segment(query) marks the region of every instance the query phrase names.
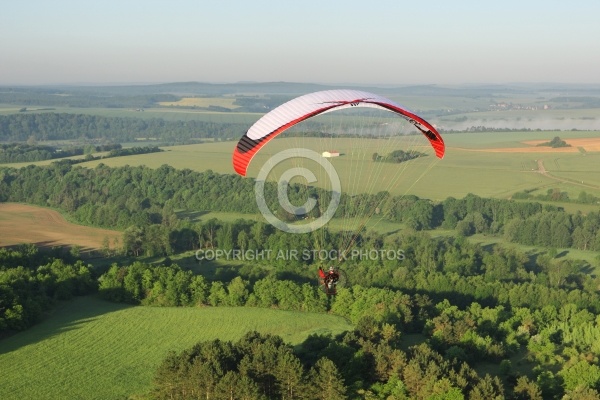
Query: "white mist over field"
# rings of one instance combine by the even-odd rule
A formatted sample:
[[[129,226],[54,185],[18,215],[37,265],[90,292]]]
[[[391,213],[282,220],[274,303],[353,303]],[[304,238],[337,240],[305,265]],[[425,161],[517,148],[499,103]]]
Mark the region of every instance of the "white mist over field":
[[[534,130],[538,129],[543,130],[600,130],[600,119],[596,118],[550,118],[533,117],[527,118],[473,119],[470,118],[465,121],[444,121],[437,124],[438,127],[443,130],[454,130],[458,131],[467,130],[476,127],[482,127],[494,129],[527,129]]]

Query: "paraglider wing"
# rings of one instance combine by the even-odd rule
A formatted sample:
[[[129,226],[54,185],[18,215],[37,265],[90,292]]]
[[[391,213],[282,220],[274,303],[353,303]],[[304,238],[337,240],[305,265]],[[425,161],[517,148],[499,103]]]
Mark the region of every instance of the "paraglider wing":
[[[425,135],[433,147],[438,158],[443,158],[445,149],[444,143],[442,138],[435,128],[426,121],[397,103],[378,95],[358,90],[327,90],[308,94],[298,97],[287,102],[267,113],[254,124],[239,141],[233,155],[233,165],[236,172],[242,176],[246,176],[248,166],[255,154],[267,143],[276,136],[295,125],[314,116],[339,109],[354,107],[370,107],[388,110],[401,116],[410,122]]]

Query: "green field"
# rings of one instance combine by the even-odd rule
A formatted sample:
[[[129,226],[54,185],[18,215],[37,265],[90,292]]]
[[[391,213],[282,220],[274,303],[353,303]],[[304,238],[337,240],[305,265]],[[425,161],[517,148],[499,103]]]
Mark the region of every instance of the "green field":
[[[527,190],[545,192],[550,188],[558,188],[569,193],[571,198],[576,198],[582,190],[600,197],[600,173],[598,169],[600,153],[578,153],[492,152],[472,150],[526,147],[520,141],[550,139],[555,132],[534,132],[512,133],[475,133],[446,135],[447,152],[443,161],[430,156],[411,161],[408,165],[372,162],[370,155],[378,150],[384,152],[387,147],[394,149],[402,148],[400,142],[394,145],[381,144],[379,140],[359,139],[338,139],[333,143],[327,140],[303,138],[280,138],[268,144],[255,158],[250,165],[248,176],[254,177],[271,156],[282,150],[294,147],[305,147],[320,152],[333,147],[346,155],[330,160],[340,177],[343,191],[347,193],[371,193],[386,189],[395,194],[412,194],[441,201],[450,196],[460,198],[471,192],[483,197],[508,198],[517,191]],[[111,166],[144,165],[154,168],[167,164],[177,168],[187,168],[199,171],[210,169],[220,173],[234,173],[231,164],[231,157],[235,142],[221,142],[193,145],[167,147],[165,152],[95,161],[81,164],[92,168],[101,163]],[[599,137],[600,132],[560,132],[561,137]],[[537,159],[542,159],[549,176],[537,173]],[[278,176],[277,171],[293,165],[283,163],[274,169],[274,177]]]
[[[571,199],[576,199],[583,190],[600,198],[600,151],[578,151],[566,152],[544,151],[523,142],[549,140],[556,135],[566,140],[600,138],[600,131],[539,132],[528,131],[521,132],[456,133],[443,135],[447,146],[445,158],[441,161],[434,157],[421,135],[409,135],[390,142],[383,139],[352,139],[348,138],[328,139],[283,136],[271,142],[256,155],[248,171],[248,179],[255,177],[272,156],[283,150],[296,147],[308,148],[318,152],[334,149],[343,153],[340,157],[329,159],[340,178],[343,194],[375,193],[384,189],[396,195],[414,194],[420,197],[441,200],[451,197],[461,198],[470,193],[485,197],[510,198],[515,192],[527,190],[533,195],[544,194],[550,189],[556,188],[568,193]],[[93,168],[101,163],[115,167],[127,165],[145,165],[154,169],[166,164],[178,169],[191,169],[197,171],[212,170],[219,173],[230,174],[234,173],[231,160],[236,141],[165,147],[164,152],[106,159],[79,164],[84,167]],[[403,164],[375,163],[371,160],[372,153],[386,154],[397,149],[414,149],[430,154]],[[273,170],[270,179],[277,179],[285,169],[298,166],[312,168],[309,163],[295,160],[280,163]],[[328,188],[328,179],[318,167],[314,171],[318,180],[315,185]],[[575,208],[588,211],[589,207],[572,203],[563,203],[571,210]],[[543,163],[547,174],[538,173],[538,161]],[[30,163],[5,164],[17,168]],[[53,161],[48,160],[34,164],[47,165]]]
[[[150,388],[154,372],[169,350],[181,351],[200,341],[217,339],[236,340],[250,330],[279,335],[287,342],[297,344],[313,333],[339,333],[352,328],[343,318],[330,315],[282,311],[272,309],[212,307],[198,308],[182,308],[134,307],[106,302],[93,297],[83,297],[61,305],[44,321],[25,331],[2,340],[0,347],[0,368],[2,375],[0,382],[0,399],[67,399],[84,398],[111,399],[146,393]]]

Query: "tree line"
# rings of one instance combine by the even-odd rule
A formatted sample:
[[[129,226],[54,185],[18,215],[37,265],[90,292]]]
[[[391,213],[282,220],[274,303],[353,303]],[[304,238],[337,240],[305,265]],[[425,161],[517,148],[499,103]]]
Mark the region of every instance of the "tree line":
[[[141,108],[154,106],[157,102],[176,101],[180,99],[179,97],[171,94],[162,93],[154,94],[138,94],[134,95],[119,93],[112,93],[109,95],[97,92],[97,88],[71,91],[65,97],[65,90],[50,88],[46,89],[42,88],[6,88],[0,92],[0,103],[30,106],[71,107],[80,107],[125,108]]]
[[[120,143],[105,143],[96,145],[90,144],[83,146],[75,146],[71,145],[64,147],[60,147],[43,145],[18,143],[10,143],[8,144],[0,144],[0,163],[10,163],[33,162],[74,156],[86,154],[90,155],[94,152],[110,152],[108,156],[102,158],[138,154],[143,154],[146,152],[154,152],[163,151],[156,147],[138,147],[123,149]],[[60,160],[63,162],[72,162],[75,160]],[[31,137],[29,141],[36,142]]]
[[[244,124],[228,123],[217,123],[193,120],[181,121],[168,121],[161,118],[146,119],[127,117],[110,117],[94,115],[46,112],[44,113],[21,113],[0,116],[0,141],[11,142],[25,142],[30,138],[34,138],[39,141],[56,140],[74,140],[82,138],[91,139],[103,139],[119,142],[131,142],[140,137],[152,137],[169,142],[179,142],[191,139],[206,138],[238,138],[247,128]]]
[[[0,163],[8,163],[31,162],[53,159],[78,155],[82,155],[85,150],[81,147],[70,147],[59,149],[53,146],[37,145],[33,145],[18,143],[13,143],[9,144],[0,144]]]
[[[195,172],[188,169],[178,170],[166,165],[153,169],[144,166],[111,168],[101,164],[93,169],[77,167],[58,162],[48,166],[30,166],[19,169],[0,168],[0,201],[24,202],[61,209],[83,224],[121,229],[136,228],[161,236],[170,237],[174,230],[181,229],[185,215],[174,210],[191,210],[220,211],[257,214],[258,210],[254,197],[253,181],[233,175],[221,175],[211,171]],[[502,236],[509,241],[522,244],[558,248],[573,248],[585,250],[600,250],[600,212],[590,212],[586,215],[579,213],[572,214],[556,206],[538,203],[500,199],[488,199],[470,194],[461,199],[449,198],[439,203],[413,196],[393,196],[386,192],[350,196],[342,194],[340,204],[335,214],[336,218],[365,217],[372,214],[392,222],[402,223],[415,230],[454,229],[461,235],[468,236],[478,233]],[[293,204],[300,204],[308,198],[317,198],[318,209],[329,204],[331,193],[317,188],[296,184],[290,186],[288,197]],[[265,201],[272,211],[279,208],[277,184],[268,182],[265,187]],[[176,247],[190,250],[195,246],[178,243]]]
[[[532,190],[526,190],[514,193],[512,199],[525,200],[554,201],[567,202],[571,202],[583,204],[600,204],[600,198],[584,191],[581,191],[576,199],[570,199],[568,192],[564,192],[557,188],[548,189],[545,194],[539,194],[535,195],[531,194]]]
[[[400,163],[411,160],[417,158],[427,156],[427,154],[418,151],[412,150],[408,151],[400,150],[396,150],[386,155],[381,155],[377,153],[373,153],[372,160],[376,162],[383,162]]]

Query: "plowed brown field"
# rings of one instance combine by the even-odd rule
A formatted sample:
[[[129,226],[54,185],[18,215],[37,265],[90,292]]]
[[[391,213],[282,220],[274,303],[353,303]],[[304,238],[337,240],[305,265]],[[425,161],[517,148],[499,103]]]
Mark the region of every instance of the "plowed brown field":
[[[72,224],[64,219],[62,215],[55,211],[41,207],[14,203],[0,203],[0,247],[26,243],[33,243],[39,246],[79,246],[84,251],[101,249],[104,238],[108,237],[112,248],[115,238],[121,236],[121,232]]]

